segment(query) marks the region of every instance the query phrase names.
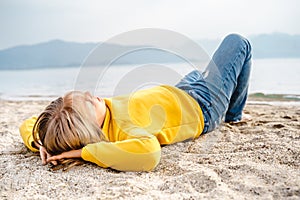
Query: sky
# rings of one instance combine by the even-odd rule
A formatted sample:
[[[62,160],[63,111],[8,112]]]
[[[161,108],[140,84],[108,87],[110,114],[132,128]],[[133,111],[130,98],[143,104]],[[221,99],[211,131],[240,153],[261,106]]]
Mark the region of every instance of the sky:
[[[300,28],[299,24],[300,14],[299,10],[300,4],[300,0],[188,0],[106,0],[108,1],[97,0],[0,0],[0,49],[11,47],[24,44],[32,44],[57,39],[80,42],[100,42],[108,40],[114,36],[122,33],[128,31],[141,28],[158,28],[171,30],[185,35],[196,40],[205,38],[210,39],[222,38],[227,34],[232,32],[239,33],[246,36],[267,33],[279,32],[291,34],[300,34]]]

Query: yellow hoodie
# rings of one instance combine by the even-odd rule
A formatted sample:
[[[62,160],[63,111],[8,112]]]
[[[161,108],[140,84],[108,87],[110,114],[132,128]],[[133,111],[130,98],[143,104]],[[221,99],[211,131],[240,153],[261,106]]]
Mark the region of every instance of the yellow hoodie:
[[[89,144],[82,149],[81,157],[85,160],[95,163],[100,166],[105,168],[109,167],[117,170],[126,171],[149,171],[155,168],[160,159],[161,149],[161,145],[166,145],[198,137],[202,133],[204,126],[203,115],[199,105],[192,97],[182,90],[175,87],[164,85],[138,91],[130,95],[119,96],[105,99],[107,110],[102,129],[107,141],[97,143]],[[20,132],[26,146],[32,150],[35,150],[32,146],[32,136],[31,131],[36,119],[34,117],[24,121],[20,128]]]

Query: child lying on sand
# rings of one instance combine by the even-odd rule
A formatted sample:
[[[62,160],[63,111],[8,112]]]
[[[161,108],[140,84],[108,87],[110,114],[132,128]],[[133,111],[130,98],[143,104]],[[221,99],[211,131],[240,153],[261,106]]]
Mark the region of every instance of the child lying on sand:
[[[102,167],[125,171],[148,171],[154,169],[159,162],[161,154],[161,146],[199,137],[200,135],[211,131],[217,127],[223,119],[227,121],[240,121],[247,96],[249,77],[251,66],[251,47],[247,39],[233,33],[225,38],[213,56],[212,60],[202,74],[197,69],[188,74],[175,86],[162,85],[149,89],[138,91],[133,94],[103,99],[92,95],[88,92],[81,92],[77,91],[71,92],[51,102],[39,116],[30,118],[24,121],[20,127],[20,132],[26,146],[33,151],[40,151],[41,159],[44,164],[51,162],[55,166],[63,165],[69,167],[87,161],[92,162]]]

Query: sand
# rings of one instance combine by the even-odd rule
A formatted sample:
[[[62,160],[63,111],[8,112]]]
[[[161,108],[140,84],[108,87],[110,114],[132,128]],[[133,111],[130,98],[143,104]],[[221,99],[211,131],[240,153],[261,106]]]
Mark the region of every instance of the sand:
[[[38,101],[7,101],[1,100],[0,118],[1,116],[0,141],[0,199],[139,199],[300,199],[300,107],[293,105],[279,105],[247,104],[246,112],[252,115],[253,120],[246,123],[230,124],[223,124],[220,128],[193,141],[189,141],[163,147],[161,162],[153,172],[120,172],[109,169],[104,169],[89,163],[75,167],[68,171],[50,171],[47,166],[41,165],[39,156],[31,152],[25,148],[18,133],[18,126],[22,120],[40,112],[48,102]]]

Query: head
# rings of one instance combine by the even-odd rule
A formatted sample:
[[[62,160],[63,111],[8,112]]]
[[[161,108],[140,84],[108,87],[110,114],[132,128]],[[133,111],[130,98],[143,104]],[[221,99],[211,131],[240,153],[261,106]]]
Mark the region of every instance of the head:
[[[51,102],[39,116],[33,128],[33,135],[35,142],[40,142],[51,155],[56,155],[63,152],[82,148],[88,144],[98,142],[104,140],[104,136],[100,128],[105,116],[105,104],[103,100],[92,96],[89,92],[84,93],[77,91],[67,93],[64,97],[61,97]]]

